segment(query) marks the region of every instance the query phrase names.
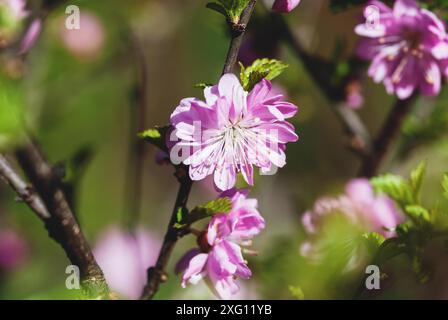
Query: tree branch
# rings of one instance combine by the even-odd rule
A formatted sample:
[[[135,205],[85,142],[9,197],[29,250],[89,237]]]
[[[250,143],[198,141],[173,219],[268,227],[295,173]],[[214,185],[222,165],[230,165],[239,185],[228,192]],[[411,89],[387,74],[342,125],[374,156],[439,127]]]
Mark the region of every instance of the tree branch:
[[[100,298],[108,298],[108,288],[102,271],[95,260],[89,245],[81,230],[69,205],[61,186],[60,177],[56,175],[52,167],[43,155],[40,149],[33,141],[29,141],[24,146],[17,150],[16,155],[19,163],[30,180],[49,212],[51,217],[42,219],[51,237],[62,246],[72,264],[79,267],[83,288],[89,296]]]
[[[140,216],[142,195],[143,173],[145,153],[145,144],[143,140],[138,137],[138,133],[143,132],[146,127],[147,86],[148,82],[147,65],[143,49],[139,39],[129,27],[129,41],[132,46],[136,77],[134,88],[132,95],[132,103],[130,111],[130,134],[131,144],[128,169],[130,173],[129,186],[127,189],[128,207],[126,209],[126,217],[128,217],[125,222],[129,230],[133,232],[139,220]]]
[[[338,103],[331,106],[332,110],[340,121],[349,138],[349,147],[354,151],[361,155],[367,154],[371,152],[372,148],[371,138],[368,130],[365,125],[356,112],[348,108],[342,103],[345,99],[344,93],[348,78],[337,84],[333,84],[333,74],[328,71],[334,69],[333,64],[326,60],[317,56],[312,55],[307,52],[293,34],[284,18],[278,14],[271,14],[272,23],[275,27],[278,34],[290,47],[296,55],[303,63],[304,68],[306,69],[313,80],[317,84],[329,101]],[[352,64],[357,64],[357,60],[353,59]]]
[[[254,10],[257,0],[252,0],[248,5],[241,15],[239,22],[237,25],[230,23],[229,24],[231,31],[231,39],[225,63],[223,69],[222,74],[231,73],[233,68],[236,64],[240,48],[242,44],[245,32],[251,16]]]
[[[372,152],[363,159],[358,176],[369,177],[373,176],[377,173],[380,166],[392,145],[395,138],[399,133],[406,117],[412,109],[412,106],[417,96],[415,93],[414,95],[405,100],[397,100],[384,123],[378,135],[375,140]]]
[[[148,269],[148,281],[143,291],[141,299],[147,300],[152,299],[157,292],[161,282],[167,281],[166,270],[171,254],[178,239],[189,232],[188,228],[174,228],[178,211],[186,208],[186,206],[193,182],[191,180],[188,173],[188,167],[182,166],[178,166],[176,174],[179,180],[180,186],[171,217],[157,261],[155,266]],[[252,0],[243,12],[240,18],[239,24],[236,26],[230,23],[229,24],[232,34],[232,36],[222,74],[231,72],[236,62],[246,28],[255,7],[256,0]]]
[[[148,282],[144,289],[141,299],[149,300],[152,299],[158,290],[161,282],[165,282],[167,279],[166,268],[177,240],[188,232],[188,231],[181,228],[174,228],[178,211],[186,207],[191,188],[193,183],[188,174],[188,168],[184,167],[183,178],[179,179],[180,186],[170,220],[158,258],[155,266],[148,269]]]
[[[0,154],[0,177],[16,192],[20,199],[26,203],[41,219],[46,219],[50,218],[50,214],[48,213],[47,209],[39,196],[32,187],[28,186],[26,182],[23,181],[19,174],[15,172],[13,168],[8,161],[4,156]]]

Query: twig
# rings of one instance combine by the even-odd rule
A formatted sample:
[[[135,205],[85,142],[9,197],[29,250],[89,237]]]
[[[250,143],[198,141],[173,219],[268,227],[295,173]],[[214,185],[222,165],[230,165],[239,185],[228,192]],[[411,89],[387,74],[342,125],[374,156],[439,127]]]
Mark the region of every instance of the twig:
[[[130,231],[133,232],[140,216],[141,206],[144,160],[145,154],[145,142],[136,135],[143,131],[146,127],[147,86],[148,82],[147,67],[143,49],[139,41],[133,31],[129,29],[130,40],[133,50],[135,62],[136,81],[135,88],[133,92],[132,103],[130,115],[131,121],[130,129],[131,147],[129,161],[130,178],[128,192],[128,206],[126,214],[128,218],[126,223]]]
[[[144,289],[141,299],[151,300],[158,290],[160,283],[167,280],[166,268],[177,240],[184,235],[187,230],[183,230],[182,228],[175,228],[174,225],[175,224],[178,211],[186,207],[186,206],[193,182],[189,177],[188,172],[188,168],[184,168],[185,172],[183,173],[184,177],[179,180],[180,186],[167,230],[164,239],[164,241],[160,250],[156,265],[148,269],[148,282]]]
[[[312,55],[307,52],[293,34],[287,23],[281,15],[274,14],[270,17],[280,37],[289,45],[296,55],[303,63],[304,68],[306,69],[311,77],[328,99],[332,102],[338,102],[332,106],[332,110],[340,121],[344,128],[350,139],[349,143],[349,147],[360,155],[368,154],[372,149],[370,134],[364,123],[360,118],[356,112],[342,104],[345,99],[344,92],[345,80],[338,84],[333,84],[332,74],[327,71],[335,69],[332,64],[326,60],[317,56]]]
[[[39,196],[32,187],[28,186],[22,179],[19,174],[15,172],[13,168],[8,161],[4,156],[0,154],[0,177],[18,194],[19,198],[23,201],[37,214],[39,218],[44,219],[50,218],[50,214],[48,213],[47,209]]]
[[[16,153],[19,163],[28,177],[50,213],[50,217],[43,220],[51,238],[52,238],[62,246],[72,264],[79,267],[83,288],[89,296],[100,298],[108,298],[108,288],[102,271],[95,260],[89,245],[82,232],[68,203],[65,195],[62,189],[60,179],[55,173],[52,167],[48,162],[37,145],[33,141],[29,141],[21,148]]]
[[[186,228],[175,228],[174,225],[178,211],[186,208],[187,201],[191,190],[192,182],[188,174],[188,167],[181,166],[177,168],[176,176],[179,180],[180,186],[174,207],[161,250],[160,250],[156,265],[148,269],[148,282],[143,291],[141,299],[151,300],[158,291],[160,283],[166,281],[167,277],[166,270],[171,254],[178,239],[190,231]],[[231,72],[236,62],[238,54],[246,28],[256,4],[256,0],[252,0],[248,5],[241,15],[238,28],[231,24],[232,32],[232,37],[222,74]]]
[[[405,100],[397,100],[387,118],[374,142],[373,151],[363,159],[358,176],[370,177],[375,175],[392,145],[395,138],[401,130],[404,120],[411,110],[417,95],[414,95]]]
[[[230,24],[231,28],[231,40],[225,63],[223,69],[222,74],[230,73],[237,61],[239,51],[242,44],[244,34],[256,4],[257,0],[252,0],[241,15],[239,23],[235,25]]]

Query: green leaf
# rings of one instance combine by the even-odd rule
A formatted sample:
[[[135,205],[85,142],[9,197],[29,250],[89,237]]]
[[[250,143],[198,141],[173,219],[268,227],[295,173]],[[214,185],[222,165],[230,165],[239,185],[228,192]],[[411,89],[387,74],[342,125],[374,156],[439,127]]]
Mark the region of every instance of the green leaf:
[[[443,175],[442,186],[443,190],[443,194],[446,199],[448,199],[448,173],[446,173]]]
[[[192,209],[188,215],[183,215],[182,220],[178,220],[179,225],[187,225],[212,216],[218,214],[226,214],[231,211],[232,206],[231,199],[227,197],[223,197],[209,202],[204,205],[198,206]]]
[[[222,5],[222,4],[214,2],[211,2],[206,4],[206,7],[223,15],[226,17],[228,16],[227,12],[223,6]]]
[[[421,255],[417,254],[416,254],[412,256],[412,269],[416,276],[418,281],[422,284],[426,283],[430,278],[431,272],[431,271],[425,263]]]
[[[385,262],[397,256],[406,252],[406,247],[401,241],[399,238],[389,238],[382,243],[378,250],[374,260],[372,264],[381,265]]]
[[[378,233],[374,232],[369,232],[371,233],[367,233],[363,234],[363,238],[367,240],[369,242],[379,247],[385,240],[384,236]]]
[[[204,89],[208,87],[213,86],[212,84],[202,82],[200,83],[195,84],[194,88],[195,86],[195,88]]]
[[[187,209],[183,207],[178,209],[176,213],[176,222],[174,225],[175,228],[179,229],[184,227],[189,223],[187,223],[189,215],[189,213]]]
[[[423,179],[425,174],[427,163],[426,161],[421,161],[417,167],[417,168],[412,171],[410,177],[410,184],[413,190],[414,194],[414,198],[419,201],[421,187]]]
[[[293,297],[297,299],[298,300],[304,300],[305,298],[305,296],[301,287],[299,286],[294,286],[290,285],[288,288]]]
[[[372,178],[370,181],[374,188],[376,192],[380,193],[384,193],[388,195],[398,203],[404,208],[408,205],[412,205],[415,204],[415,200],[413,190],[410,184],[404,179],[402,177],[390,174],[384,175]]]
[[[240,76],[241,82],[245,90],[249,91],[259,82],[264,78],[268,80],[272,80],[281,74],[288,66],[288,65],[278,60],[265,58],[255,60],[252,65],[246,68],[240,63],[241,69]]]
[[[408,216],[415,221],[419,223],[430,222],[430,220],[431,220],[429,211],[425,208],[421,206],[417,205],[409,205],[405,207],[405,211]]]
[[[206,5],[206,7],[219,13],[227,17],[232,23],[237,24],[239,23],[240,17],[245,8],[246,8],[251,0],[218,0],[215,2],[211,2]]]
[[[160,149],[167,152],[168,150],[167,146],[166,145],[166,140],[165,138],[170,126],[166,126],[162,127],[156,127],[152,129],[145,130],[145,131],[140,133],[138,136],[146,141],[147,141],[154,145]]]
[[[1,74],[0,75],[0,148],[7,148],[17,143],[23,131],[24,127],[25,94],[21,82],[7,77]]]

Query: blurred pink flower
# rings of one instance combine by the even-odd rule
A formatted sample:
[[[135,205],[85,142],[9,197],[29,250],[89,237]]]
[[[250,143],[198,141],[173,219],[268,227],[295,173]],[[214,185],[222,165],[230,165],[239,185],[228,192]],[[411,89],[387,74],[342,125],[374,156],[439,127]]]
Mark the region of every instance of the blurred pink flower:
[[[80,15],[80,28],[70,30],[66,28],[65,24],[62,24],[61,29],[60,36],[64,45],[70,53],[71,52],[76,57],[83,59],[93,59],[100,55],[104,46],[105,38],[105,31],[102,23],[96,15],[83,10]]]
[[[364,103],[364,97],[362,93],[362,89],[360,83],[357,81],[352,81],[347,85],[346,90],[346,103],[348,107],[353,109],[357,109],[361,108]]]
[[[150,266],[155,264],[159,250],[162,242],[156,237],[148,232],[141,230],[136,231],[135,235],[132,235],[126,231],[113,227],[108,230],[101,235],[94,249],[94,253],[97,260],[105,275],[107,281],[111,289],[123,296],[130,299],[138,299],[141,294],[147,278],[146,271]]]
[[[28,246],[26,242],[18,233],[11,229],[0,229],[0,270],[10,271],[20,266],[26,259],[29,250]]]
[[[360,225],[366,232],[376,232],[381,234],[386,238],[397,236],[394,230],[396,226],[404,221],[404,217],[398,209],[392,199],[383,194],[376,195],[370,183],[367,179],[361,178],[350,181],[347,185],[345,194],[336,198],[323,198],[318,200],[312,210],[305,213],[301,219],[306,231],[310,234],[317,234],[321,225],[325,220],[325,217],[329,215],[340,214],[348,218],[352,223]]]
[[[20,51],[19,49],[20,54],[22,54],[26,53],[33,47],[37,40],[42,30],[42,22],[40,18],[37,18],[32,21],[27,30],[20,44]]]
[[[9,12],[12,17],[17,20],[19,20],[25,18],[29,13],[26,9],[26,4],[27,0],[1,0],[0,2],[0,6],[5,5],[9,8]]]
[[[275,1],[272,8],[274,11],[281,12],[290,12],[296,7],[297,7],[301,0],[275,0]]]
[[[355,29],[356,34],[365,37],[360,41],[357,52],[360,57],[372,61],[368,74],[376,82],[384,84],[388,93],[397,95],[399,99],[405,99],[411,96],[416,89],[420,90],[421,94],[428,96],[435,96],[440,92],[442,75],[447,75],[448,57],[448,42],[444,22],[433,13],[420,7],[415,0],[396,0],[392,9],[380,1],[370,1],[366,9],[377,8],[378,14],[372,13],[374,19],[358,25]]]
[[[231,190],[222,194],[221,197],[230,197],[232,201],[232,208],[230,212],[226,214],[218,214],[213,217],[208,226],[206,231],[198,239],[199,248],[196,248],[189,251],[180,259],[176,267],[176,273],[183,272],[182,283],[182,287],[186,287],[188,283],[193,284],[197,283],[202,279],[206,278],[207,283],[213,292],[219,297],[223,299],[229,299],[239,291],[239,286],[236,282],[237,277],[247,279],[251,277],[251,272],[246,263],[242,255],[242,250],[240,245],[246,245],[250,243],[250,239],[259,233],[265,226],[264,220],[258,212],[256,199],[247,199],[247,190]]]
[[[273,86],[270,81],[264,79],[256,85],[250,93],[246,92],[235,75],[231,74],[224,74],[217,85],[204,89],[205,102],[195,98],[183,99],[180,104],[171,115],[171,124],[175,129],[174,133],[176,138],[180,140],[171,149],[171,159],[179,154],[178,148],[190,150],[186,155],[182,153],[181,160],[185,165],[189,165],[189,173],[192,180],[201,180],[213,173],[215,185],[219,190],[227,190],[234,187],[237,173],[241,172],[248,185],[253,185],[253,166],[260,167],[262,172],[268,172],[274,167],[283,167],[286,163],[286,156],[284,152],[287,142],[296,142],[298,138],[292,125],[286,119],[293,117],[297,111],[297,107],[291,103],[283,101],[283,95],[269,96]]]

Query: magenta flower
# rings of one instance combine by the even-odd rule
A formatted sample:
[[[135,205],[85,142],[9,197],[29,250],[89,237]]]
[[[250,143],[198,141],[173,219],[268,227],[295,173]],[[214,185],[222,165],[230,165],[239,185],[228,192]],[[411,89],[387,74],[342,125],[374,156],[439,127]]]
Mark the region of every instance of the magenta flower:
[[[417,2],[413,0],[396,0],[393,9],[378,1],[371,1],[368,10],[376,7],[378,12],[371,15],[372,20],[357,26],[354,31],[359,35],[365,37],[359,44],[357,52],[361,58],[373,61],[367,73],[378,83],[383,82],[389,95],[395,93],[399,99],[407,99],[418,88],[423,95],[430,96],[436,96],[440,91],[442,75],[447,75],[448,43],[444,23],[431,12],[418,6]]]
[[[247,279],[251,277],[251,272],[244,259],[242,253],[241,245],[249,245],[251,238],[261,232],[265,225],[264,220],[258,212],[256,199],[247,199],[247,191],[243,190],[230,190],[220,195],[223,197],[230,197],[232,201],[232,210],[227,214],[218,214],[213,217],[204,233],[198,237],[199,248],[196,248],[189,251],[180,259],[176,267],[176,272],[183,272],[182,283],[183,289],[189,284],[196,284],[202,279],[206,279],[209,286],[216,295],[223,299],[229,299],[240,290],[236,280],[237,277]]]
[[[290,12],[296,7],[297,7],[301,0],[275,0],[275,1],[272,8],[274,11],[281,12]]]
[[[348,218],[351,222],[358,225],[367,232],[376,232],[381,234],[387,238],[393,237],[396,235],[394,230],[396,226],[404,221],[404,217],[394,204],[393,200],[386,195],[382,194],[376,195],[368,180],[360,178],[353,180],[347,184],[345,194],[336,198],[323,198],[317,201],[312,211],[306,212],[303,216],[302,221],[307,233],[314,234],[318,233],[319,228],[324,221],[326,216],[336,214],[341,214]]]
[[[24,35],[23,39],[21,40],[19,53],[24,54],[28,52],[34,45],[38,39],[41,33],[42,29],[42,20],[39,18],[35,18],[29,26]]]
[[[24,239],[17,233],[11,229],[4,229],[0,231],[0,271],[5,270],[10,271],[20,266],[26,259],[28,255],[29,250],[28,245]]]
[[[100,19],[93,13],[87,12],[85,9],[80,16],[80,28],[70,30],[66,28],[64,24],[61,25],[60,36],[63,44],[69,52],[78,58],[88,60],[97,58],[101,54],[106,41],[106,33],[103,25]]]
[[[29,13],[26,9],[26,0],[3,0],[5,1],[0,1],[0,6],[2,6],[6,5],[9,9],[9,14],[14,18],[17,20],[25,18]]]
[[[278,167],[283,167],[286,163],[286,157],[284,152],[287,142],[293,142],[298,140],[293,126],[285,120],[295,115],[297,108],[294,104],[282,101],[283,95],[270,96],[272,86],[270,81],[264,80],[257,84],[249,94],[242,87],[237,77],[232,74],[224,74],[217,85],[204,89],[205,102],[195,98],[184,99],[171,115],[171,123],[175,129],[171,136],[171,140],[178,140],[171,149],[170,158],[173,163],[183,163],[189,166],[189,174],[192,180],[201,180],[214,173],[214,182],[216,187],[221,190],[231,189],[235,185],[237,172],[241,172],[247,184],[253,185],[253,166],[259,167],[264,174]]]
[[[146,272],[147,268],[155,263],[161,243],[159,239],[152,234],[142,230],[139,230],[133,235],[114,226],[102,234],[94,249],[94,253],[97,260],[105,275],[105,277],[111,289],[126,298],[133,299],[138,299],[146,282]]]

